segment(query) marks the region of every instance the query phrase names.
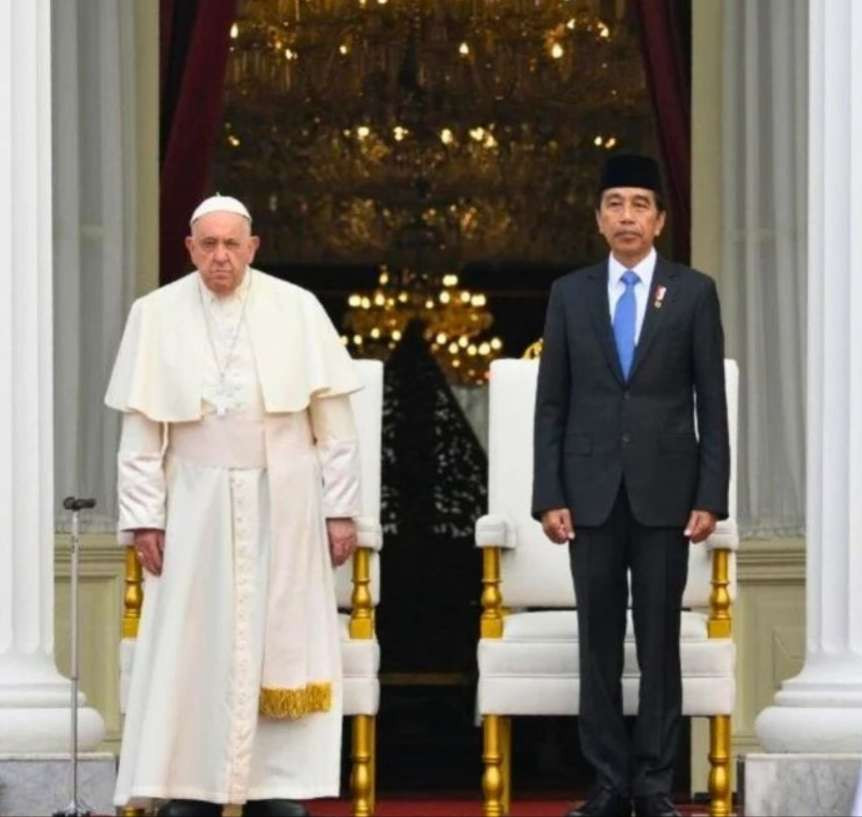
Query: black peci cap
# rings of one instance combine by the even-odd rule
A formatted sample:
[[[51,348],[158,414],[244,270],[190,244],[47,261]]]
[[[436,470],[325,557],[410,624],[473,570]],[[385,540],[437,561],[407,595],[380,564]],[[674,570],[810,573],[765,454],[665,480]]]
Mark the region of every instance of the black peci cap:
[[[654,191],[657,195],[662,195],[662,188],[661,177],[658,164],[655,159],[647,156],[632,154],[616,154],[609,157],[604,166],[598,191],[599,194],[608,189],[618,187],[633,187],[642,188]]]

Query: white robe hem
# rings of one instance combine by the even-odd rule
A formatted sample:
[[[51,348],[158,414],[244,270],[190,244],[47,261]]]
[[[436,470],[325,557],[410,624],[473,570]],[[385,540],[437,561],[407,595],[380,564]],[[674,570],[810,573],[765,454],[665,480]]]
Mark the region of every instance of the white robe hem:
[[[230,800],[226,792],[213,792],[195,788],[181,787],[136,787],[124,797],[116,796],[114,800],[114,806],[120,808],[141,806],[141,801],[180,799],[193,799],[225,805],[241,805],[248,800],[280,799],[299,800],[308,800],[326,798],[337,798],[340,794],[340,786],[335,786],[322,786],[298,789],[294,788],[272,787],[250,790],[245,801]]]

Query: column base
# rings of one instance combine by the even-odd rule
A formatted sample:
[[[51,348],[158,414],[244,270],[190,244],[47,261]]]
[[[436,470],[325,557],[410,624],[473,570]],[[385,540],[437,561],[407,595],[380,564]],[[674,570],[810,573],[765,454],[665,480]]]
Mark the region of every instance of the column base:
[[[71,739],[71,715],[68,707],[32,708],[0,708],[0,751],[4,754],[57,753],[69,750]],[[94,708],[78,706],[78,751],[91,751],[103,740],[105,731],[104,720]]]
[[[71,766],[68,754],[0,754],[0,814],[16,817],[45,817],[65,808],[71,803]],[[116,757],[110,753],[87,753],[79,755],[78,776],[78,804],[88,807],[96,814],[114,814],[113,797],[116,773]]]
[[[795,706],[775,705],[764,709],[756,719],[755,730],[762,746],[769,752],[782,753],[862,753],[862,707]]]
[[[745,755],[744,806],[746,817],[801,817],[809,815],[833,815],[837,817],[850,814],[862,762],[862,754],[752,754]]]

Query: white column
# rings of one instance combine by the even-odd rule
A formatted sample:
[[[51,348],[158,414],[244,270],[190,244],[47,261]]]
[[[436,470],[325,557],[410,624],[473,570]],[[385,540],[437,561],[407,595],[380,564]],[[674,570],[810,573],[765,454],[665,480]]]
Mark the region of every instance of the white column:
[[[772,706],[760,713],[756,725],[758,737],[768,752],[862,753],[862,261],[859,254],[862,236],[862,5],[856,0],[811,0],[809,40],[809,179],[807,481],[806,661],[800,674],[784,683]]]
[[[50,42],[50,0],[0,0],[0,52],[5,56],[0,71],[0,243],[6,258],[0,265],[0,753],[53,752],[69,749],[69,682],[58,673],[53,659],[53,512],[52,257]],[[83,707],[80,696],[80,748],[93,748],[103,737],[104,725],[97,711]]]

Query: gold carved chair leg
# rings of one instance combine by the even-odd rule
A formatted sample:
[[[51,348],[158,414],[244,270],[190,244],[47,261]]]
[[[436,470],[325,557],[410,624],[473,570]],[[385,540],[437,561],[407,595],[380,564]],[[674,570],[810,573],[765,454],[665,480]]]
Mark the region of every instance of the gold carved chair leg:
[[[730,768],[731,746],[731,720],[729,715],[715,715],[710,718],[709,787],[711,817],[728,817],[731,812],[731,789]],[[729,569],[729,551],[717,548],[713,553],[713,570],[708,631],[709,638],[732,638],[731,600],[728,588],[730,582]]]
[[[353,812],[356,817],[372,817],[374,804],[373,784],[374,754],[374,717],[367,715],[354,715],[352,729],[352,763],[351,786],[353,801]]]
[[[483,716],[483,760],[484,768],[482,782],[484,797],[483,813],[485,817],[500,817],[507,813],[510,787],[508,783],[507,756],[511,753],[505,748],[510,733],[508,719],[502,716],[490,714]],[[480,631],[480,638],[501,638],[503,634],[502,596],[500,590],[500,548],[487,546],[482,552],[483,564]]]
[[[376,718],[372,715],[354,715],[352,726],[352,761],[351,786],[354,817],[370,817],[374,814],[376,790]],[[349,627],[351,639],[372,639],[374,635],[374,610],[370,587],[370,549],[358,548],[353,557],[353,592],[351,602],[351,617]]]
[[[502,767],[501,726],[502,717],[497,715],[484,715],[483,720],[483,757],[484,769],[482,783],[484,798],[483,817],[500,817],[504,814],[503,807],[503,792],[504,788]]]
[[[143,577],[142,570],[133,546],[127,546],[125,557],[125,574],[124,611],[122,625],[122,632],[123,638],[137,639],[140,618],[143,601]]]
[[[731,813],[731,791],[730,768],[731,740],[730,717],[726,715],[718,715],[710,718],[710,752],[709,756],[710,766],[709,780],[710,810],[711,817],[728,817]]]
[[[136,639],[137,638],[143,599],[143,578],[142,569],[133,546],[127,546],[125,557],[125,577],[124,608],[122,624],[122,638]],[[124,807],[117,809],[117,814],[121,817],[144,817],[145,809],[139,808]]]

